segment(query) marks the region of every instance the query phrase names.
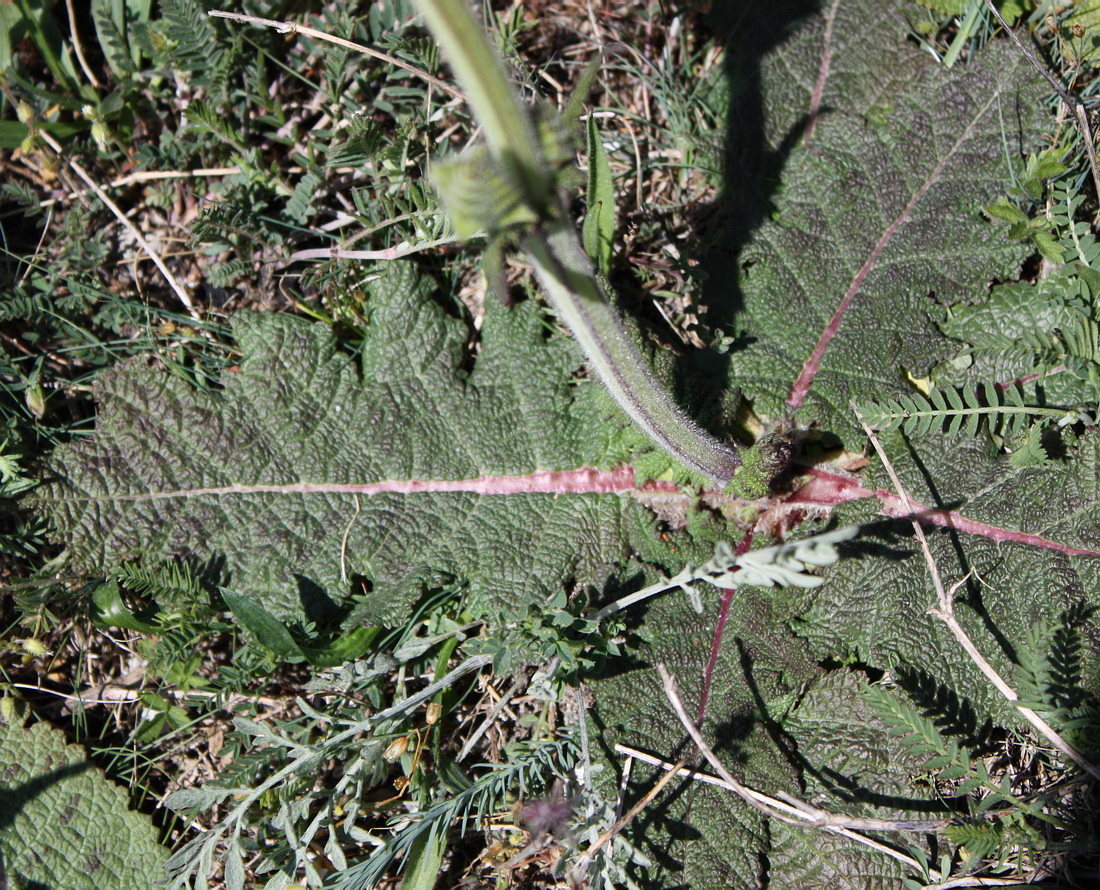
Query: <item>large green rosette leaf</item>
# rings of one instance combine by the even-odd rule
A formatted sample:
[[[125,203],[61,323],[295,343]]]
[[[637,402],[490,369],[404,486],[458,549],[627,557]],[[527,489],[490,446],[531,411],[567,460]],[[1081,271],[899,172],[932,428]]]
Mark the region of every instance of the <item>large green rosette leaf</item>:
[[[0,720],[0,884],[15,890],[103,890],[107,888],[153,890],[162,876],[161,867],[169,852],[157,842],[157,832],[146,816],[129,810],[127,795],[88,760],[82,749],[66,744],[60,732],[41,722],[24,729],[21,719]]]
[[[789,696],[819,671],[816,665],[795,647],[768,594],[745,588],[732,601],[722,645],[711,673],[711,691],[702,729],[706,738],[738,778],[757,788],[798,793],[797,767],[788,761],[760,713],[770,707],[787,708]],[[719,607],[719,592],[707,588],[703,614],[696,614],[682,596],[667,596],[653,602],[642,615],[634,615],[648,641],[626,659],[612,665],[609,675],[595,683],[596,707],[592,720],[610,760],[621,765],[623,757],[612,752],[616,742],[660,756],[671,763],[683,756],[694,762],[695,752],[666,698],[654,665],[668,665],[689,715],[698,715]],[[654,870],[638,877],[643,887],[750,887],[759,885],[767,871],[766,858],[771,831],[768,820],[731,793],[685,779],[675,781],[668,792],[646,811],[646,818],[629,829],[631,842],[657,864]],[[640,796],[655,780],[650,770],[636,763],[631,775]],[[614,784],[609,781],[606,791],[613,794]]]
[[[991,460],[987,444],[974,440],[927,437],[904,442],[896,434],[886,438],[893,462],[912,499],[930,507],[949,507],[966,519],[998,528],[1037,536],[1053,546],[1040,546],[941,529],[928,532],[930,545],[946,586],[972,574],[957,594],[956,615],[983,655],[1011,682],[1016,649],[1032,628],[1044,622],[1055,624],[1063,611],[1078,605],[1100,605],[1100,558],[1080,551],[1100,552],[1100,438],[1093,432],[1071,448],[1065,460],[1040,467],[1013,468],[1007,459]],[[906,664],[920,669],[998,719],[1016,724],[1022,719],[984,679],[941,621],[928,614],[937,601],[925,560],[909,538],[908,522],[882,540],[886,556],[866,555],[844,560],[830,573],[829,583],[808,597],[811,603],[794,624],[817,659],[854,657],[881,669]],[[1094,636],[1090,642],[1093,656],[1100,651]],[[879,484],[891,486],[879,469]]]
[[[901,748],[861,695],[867,681],[862,673],[840,669],[825,675],[807,689],[787,716],[778,715],[791,759],[798,765],[802,782],[801,797],[811,800],[830,800],[830,806],[849,814],[872,818],[921,820],[946,816],[940,800],[929,800],[928,789],[915,789],[911,778],[921,773],[922,761]],[[906,872],[898,861],[840,836],[807,828],[774,823],[770,838],[769,860],[774,874],[782,876],[783,886],[821,890],[894,890]]]
[[[918,376],[960,348],[936,326],[945,303],[977,302],[994,279],[1016,275],[1025,253],[983,219],[980,208],[1002,192],[1006,165],[1039,137],[1039,86],[1026,61],[1010,46],[991,43],[967,65],[945,70],[909,43],[901,3],[827,3],[761,63],[765,146],[774,152],[797,139],[783,165],[772,213],[738,255],[742,305],[734,320],[746,344],[730,355],[730,377],[764,417],[790,416],[835,430],[855,444],[863,439],[848,402],[906,391],[906,371]],[[897,664],[904,637],[907,654],[946,657],[944,641],[927,632],[930,586],[914,578],[923,565],[908,539],[870,540],[858,541],[817,591],[736,592],[714,670],[702,730],[732,770],[760,790],[807,796],[836,812],[912,819],[927,804],[909,783],[908,762],[858,699],[858,678],[824,671],[831,658],[882,652],[883,639],[895,647],[879,667]],[[894,887],[905,870],[898,863],[842,838],[768,822],[727,794],[686,782],[655,805],[657,817],[626,831],[645,852],[666,851],[662,870],[641,882],[648,887]],[[632,669],[617,669],[596,684],[596,720],[610,742],[620,741],[672,761],[692,752],[650,668],[663,661],[677,679],[690,714],[699,706],[719,608],[713,601],[698,617],[686,605],[654,604],[639,621],[646,640]],[[970,444],[969,458],[923,469],[955,496],[976,495],[1003,469],[985,445]],[[1066,536],[1081,547],[1083,529],[1033,522],[1027,511],[1006,511],[1007,483],[998,507],[977,510],[976,521]],[[1035,572],[1023,575],[1036,591],[1052,589],[1054,551],[1042,551]],[[874,500],[848,506],[840,521],[874,521],[881,504]],[[968,537],[965,544],[995,557],[1007,548],[1036,549]],[[1063,470],[1065,485],[1087,485],[1088,469],[1079,465]],[[987,689],[952,653],[958,678]],[[926,481],[914,494],[926,504],[939,505]],[[1034,609],[1012,624],[1014,632],[1036,615]],[[900,590],[894,577],[904,572],[911,582]]]
[[[357,357],[341,350],[328,326],[280,315],[240,313],[232,326],[242,354],[237,373],[224,373],[221,392],[202,392],[163,369],[132,361],[102,375],[95,391],[99,407],[94,435],[57,450],[52,464],[56,478],[36,500],[78,571],[99,572],[121,560],[179,558],[209,560],[222,569],[224,582],[281,617],[322,616],[346,604],[361,578],[370,591],[349,620],[397,619],[424,591],[448,584],[466,587],[473,610],[505,617],[525,614],[528,607],[582,584],[600,584],[638,548],[658,561],[673,551],[655,537],[653,519],[640,504],[616,494],[580,493],[497,493],[440,490],[452,482],[617,465],[625,452],[619,438],[624,422],[593,384],[572,379],[581,361],[572,341],[550,336],[535,304],[489,308],[470,372],[466,325],[443,312],[408,266],[395,265],[370,284],[370,326]]]
[[[1041,133],[1041,84],[1025,58],[1008,42],[993,42],[969,64],[949,69],[937,64],[908,41],[899,3],[841,2],[808,24],[763,63],[766,137],[773,144],[802,131],[802,139],[781,169],[782,185],[769,219],[755,231],[739,257],[743,306],[733,321],[749,344],[731,356],[731,378],[753,402],[758,413],[776,417],[795,409],[798,420],[821,422],[841,433],[856,433],[847,407],[850,399],[885,398],[906,390],[905,371],[919,377],[958,349],[936,325],[943,305],[981,299],[992,280],[1015,277],[1027,248],[1009,242],[982,215],[981,208],[1003,193],[1006,171],[1022,148],[1035,145]]]

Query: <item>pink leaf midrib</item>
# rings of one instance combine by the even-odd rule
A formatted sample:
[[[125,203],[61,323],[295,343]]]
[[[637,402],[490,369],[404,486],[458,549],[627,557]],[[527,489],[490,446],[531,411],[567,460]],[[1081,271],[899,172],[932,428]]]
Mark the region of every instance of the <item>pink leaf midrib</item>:
[[[622,465],[611,469],[584,467],[562,471],[541,471],[527,474],[491,475],[452,480],[385,480],[363,483],[320,483],[304,481],[281,484],[233,484],[225,486],[157,491],[126,495],[90,496],[86,500],[111,500],[141,502],[181,498],[263,494],[350,494],[367,496],[390,494],[470,493],[489,496],[528,494],[588,494],[677,493],[681,488],[672,481],[654,480],[638,484],[633,466]],[[786,503],[791,506],[803,505],[830,508],[855,500],[875,497],[880,503],[883,515],[900,518],[908,515],[899,496],[883,489],[869,490],[853,477],[809,467],[810,480],[788,498]],[[916,503],[916,516],[922,523],[946,527],[996,541],[1022,543],[1071,555],[1100,557],[1100,552],[1059,543],[1036,534],[1012,530],[969,519],[954,511],[929,508]],[[719,495],[713,491],[702,495]]]
[[[824,20],[825,24],[821,59],[817,79],[811,93],[804,139],[807,144],[811,141],[816,123],[831,65],[832,51],[831,47],[833,27],[840,0],[833,0]]]
[[[908,219],[914,208],[931,187],[937,182],[949,162],[972,135],[974,126],[984,116],[1000,93],[994,91],[977,112],[959,137],[914,192],[899,214],[888,223],[865,261],[855,275],[836,309],[820,335],[816,344],[793,384],[786,402],[793,409],[801,406],[818,372],[825,353],[831,341],[839,331],[847,310],[881,255],[896,233]]]
[[[485,495],[544,494],[582,494],[623,493],[640,489],[651,491],[675,491],[677,487],[673,483],[654,482],[638,487],[633,467],[625,465],[608,470],[586,467],[562,471],[541,471],[525,474],[489,475],[460,479],[403,479],[358,483],[339,483],[300,481],[291,483],[238,483],[222,486],[144,492],[139,494],[115,494],[93,499],[132,501],[149,501],[181,498],[263,494],[352,494],[368,496],[386,494],[446,493],[465,492]]]
[[[851,477],[812,467],[809,471],[812,480],[794,494],[788,503],[832,507],[851,501],[874,497],[879,501],[882,515],[894,518],[914,517],[923,524],[943,527],[1000,542],[1025,544],[1074,556],[1100,557],[1100,552],[1057,542],[1038,534],[1014,530],[967,518],[955,511],[929,507],[911,500],[914,513],[907,510],[900,495],[883,489],[870,490]]]

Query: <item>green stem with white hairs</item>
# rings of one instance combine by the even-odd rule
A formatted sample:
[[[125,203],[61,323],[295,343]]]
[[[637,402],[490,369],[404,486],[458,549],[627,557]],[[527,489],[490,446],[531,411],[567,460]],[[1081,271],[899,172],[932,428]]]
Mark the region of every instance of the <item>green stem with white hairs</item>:
[[[548,165],[532,119],[509,80],[501,61],[464,0],[418,0],[418,4],[482,127],[488,151],[500,172],[516,191],[516,196],[538,220],[521,242],[555,311],[575,336],[593,370],[617,403],[657,445],[690,469],[723,487],[730,483],[742,462],[738,452],[701,429],[677,406],[652,375],[640,353],[627,334],[613,305],[605,297],[556,191],[554,170]]]
[[[463,89],[480,125],[488,148],[511,182],[519,187],[528,204],[540,209],[547,204],[552,194],[552,178],[545,173],[545,160],[531,120],[507,77],[503,64],[464,0],[417,0],[426,22]]]
[[[737,451],[720,442],[693,422],[673,401],[652,375],[635,345],[625,331],[612,305],[604,296],[575,232],[566,223],[554,222],[546,229],[539,228],[522,240],[522,244],[551,303],[561,320],[570,328],[585,354],[591,367],[619,405],[656,444],[694,471],[724,487],[730,482],[741,461]]]

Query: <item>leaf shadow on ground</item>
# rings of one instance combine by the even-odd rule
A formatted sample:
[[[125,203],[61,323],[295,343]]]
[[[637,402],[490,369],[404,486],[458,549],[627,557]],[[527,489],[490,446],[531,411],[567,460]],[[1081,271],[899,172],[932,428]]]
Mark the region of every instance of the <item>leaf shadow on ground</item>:
[[[956,738],[960,745],[972,751],[975,756],[987,756],[995,750],[994,725],[991,717],[979,713],[971,701],[925,669],[902,664],[893,673],[900,690],[906,694],[913,704],[920,708],[923,715],[932,718],[943,737]]]
[[[94,764],[88,760],[64,766],[34,777],[11,788],[0,788],[0,833],[10,828],[18,815],[27,804],[55,784],[93,768]],[[62,890],[34,880],[29,880],[14,872],[10,877],[7,872],[2,849],[0,847],[0,887],[7,887],[9,878],[19,879],[20,883],[13,885],[26,890]]]
[[[696,215],[696,243],[704,246],[698,263],[703,283],[700,303],[709,327],[729,332],[744,302],[740,288],[739,256],[755,230],[774,211],[773,197],[781,187],[781,174],[788,158],[809,123],[808,115],[799,120],[773,148],[767,142],[761,68],[764,57],[787,39],[795,28],[822,8],[818,0],[744,0],[737,3],[718,3],[704,18],[704,24],[725,37],[724,72],[730,96],[724,142],[723,191],[715,202]],[[675,378],[684,391],[677,394],[693,414],[706,414],[704,408],[720,397],[728,382],[729,357],[712,350],[694,350],[678,357]]]

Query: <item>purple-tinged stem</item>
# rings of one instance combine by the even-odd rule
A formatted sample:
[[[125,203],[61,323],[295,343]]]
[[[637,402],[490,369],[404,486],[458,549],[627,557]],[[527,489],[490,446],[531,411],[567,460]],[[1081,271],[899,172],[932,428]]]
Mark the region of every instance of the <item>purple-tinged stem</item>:
[[[1040,372],[1029,374],[1007,381],[994,383],[994,387],[999,393],[1017,386],[1020,386],[1061,373],[1067,370],[1066,366],[1059,365],[1046,372]]]
[[[700,726],[704,720],[712,684],[713,673],[720,653],[721,643],[728,617],[732,599],[736,591],[732,588],[724,588],[718,618],[712,640],[710,655],[704,671],[702,691],[696,724]],[[740,556],[747,552],[751,545],[753,533],[750,528],[736,548],[736,556]]]
[[[970,136],[973,125],[967,127],[914,192],[900,213],[887,225],[862,266],[855,275],[837,308],[822,332],[811,354],[807,359],[788,396],[787,403],[793,409],[801,406],[819,369],[823,356],[831,341],[838,332],[845,314],[854,298],[894,235],[908,219],[914,208],[925,194],[941,177],[948,163]],[[994,101],[996,97],[990,97],[986,106]]]
[[[825,27],[823,41],[822,55],[817,79],[811,96],[804,139],[807,144],[811,141],[829,72],[831,60],[831,41],[834,22],[840,0],[834,0],[825,16]]]

